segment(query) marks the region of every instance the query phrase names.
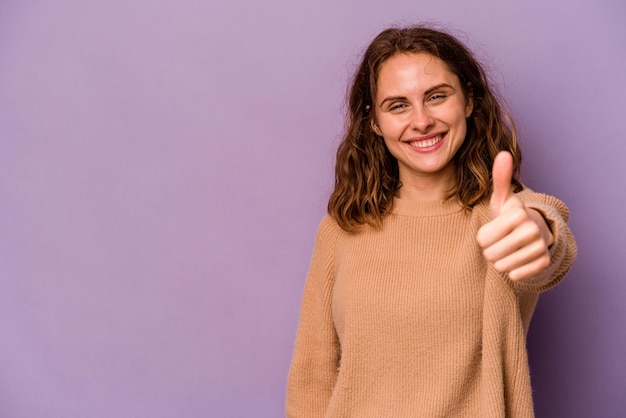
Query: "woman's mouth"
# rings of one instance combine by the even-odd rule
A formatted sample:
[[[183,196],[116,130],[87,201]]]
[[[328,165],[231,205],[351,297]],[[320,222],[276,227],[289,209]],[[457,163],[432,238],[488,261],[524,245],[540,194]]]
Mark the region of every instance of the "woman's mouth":
[[[439,134],[439,135],[426,139],[419,140],[410,142],[408,143],[413,147],[419,149],[426,149],[434,146],[441,142],[445,134]]]

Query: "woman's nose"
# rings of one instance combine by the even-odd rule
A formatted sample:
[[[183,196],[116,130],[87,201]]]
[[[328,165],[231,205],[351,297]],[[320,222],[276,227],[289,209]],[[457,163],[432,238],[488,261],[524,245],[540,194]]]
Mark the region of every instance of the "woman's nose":
[[[416,108],[412,117],[412,124],[415,129],[422,132],[428,131],[434,124],[434,119],[426,107],[422,107],[420,108]]]

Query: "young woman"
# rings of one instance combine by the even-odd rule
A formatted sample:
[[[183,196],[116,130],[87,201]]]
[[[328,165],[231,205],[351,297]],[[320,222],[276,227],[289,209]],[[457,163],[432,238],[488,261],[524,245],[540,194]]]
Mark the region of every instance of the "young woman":
[[[371,42],[356,73],[350,90],[347,131],[337,153],[335,187],[328,204],[328,215],[321,221],[302,301],[300,322],[288,382],[286,408],[288,417],[533,417],[533,408],[525,342],[526,333],[539,293],[553,287],[565,276],[575,258],[576,247],[566,223],[569,210],[556,198],[527,190],[518,179],[521,156],[511,119],[495,98],[482,67],[464,45],[449,34],[424,27],[385,30]]]

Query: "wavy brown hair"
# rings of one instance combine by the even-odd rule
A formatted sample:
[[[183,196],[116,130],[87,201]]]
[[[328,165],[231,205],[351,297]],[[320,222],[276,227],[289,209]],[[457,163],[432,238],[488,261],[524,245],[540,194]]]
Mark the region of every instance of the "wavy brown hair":
[[[384,142],[372,129],[377,78],[382,64],[392,56],[402,53],[427,53],[442,60],[450,71],[458,77],[466,99],[471,98],[474,108],[467,122],[467,133],[464,142],[453,159],[457,168],[456,185],[449,191],[448,198],[457,197],[464,207],[469,210],[478,203],[489,198],[491,191],[491,168],[496,154],[503,149],[512,153],[514,173],[512,183],[516,192],[523,188],[518,178],[521,162],[521,153],[517,145],[515,128],[512,118],[499,102],[490,86],[485,72],[468,48],[450,34],[423,26],[405,28],[391,28],[383,31],[374,39],[366,50],[360,65],[354,76],[348,95],[348,108],[346,118],[346,131],[337,151],[335,171],[335,185],[328,204],[328,211],[343,229],[350,232],[356,232],[362,224],[380,226],[384,217],[391,212],[395,195],[400,187],[398,163],[385,146]]]

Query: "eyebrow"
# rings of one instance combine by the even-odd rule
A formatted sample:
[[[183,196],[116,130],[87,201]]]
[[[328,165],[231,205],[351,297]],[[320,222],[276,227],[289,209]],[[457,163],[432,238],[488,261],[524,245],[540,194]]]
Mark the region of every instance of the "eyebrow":
[[[450,85],[446,83],[441,83],[432,87],[431,87],[424,92],[424,96],[428,96],[429,95],[433,92],[440,89],[444,88],[448,88],[454,90],[452,91],[456,91],[453,86]],[[402,100],[406,100],[406,96],[391,96],[384,99],[383,99],[379,105],[381,108],[383,104],[388,101]]]

